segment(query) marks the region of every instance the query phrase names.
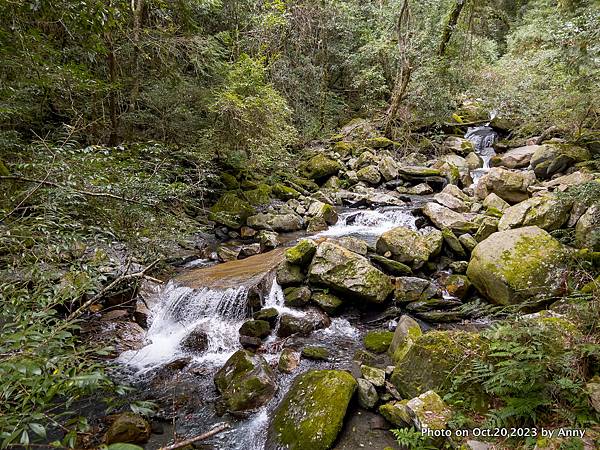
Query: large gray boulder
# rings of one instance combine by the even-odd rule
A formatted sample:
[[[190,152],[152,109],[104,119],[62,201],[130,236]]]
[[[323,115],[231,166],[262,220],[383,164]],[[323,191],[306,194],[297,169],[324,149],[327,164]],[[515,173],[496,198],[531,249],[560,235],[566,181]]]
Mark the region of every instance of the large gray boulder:
[[[499,231],[503,231],[519,227],[535,225],[547,231],[552,231],[562,227],[568,220],[572,205],[572,202],[567,201],[550,194],[529,199],[505,209],[502,217],[499,222],[498,227]]]
[[[437,203],[429,202],[423,208],[423,214],[428,217],[435,226],[441,229],[447,228],[460,233],[469,232],[478,229],[477,225],[473,224],[466,216],[450,209]]]
[[[511,169],[515,169],[528,167],[533,155],[541,146],[537,145],[530,145],[512,149],[502,154],[499,154],[493,157],[489,163],[493,166],[500,166]]]
[[[316,284],[328,287],[337,292],[375,303],[382,303],[393,290],[392,282],[388,276],[371,265],[368,259],[328,240],[319,245],[308,272],[310,282]]]
[[[476,197],[482,200],[486,198],[490,193],[494,193],[507,202],[512,204],[520,202],[529,198],[528,188],[536,181],[535,175],[532,171],[527,172],[513,171],[498,167],[494,167],[478,181],[475,191]]]
[[[475,247],[472,254],[467,271],[467,276],[478,290],[492,302],[502,305],[516,304],[534,298],[542,296],[551,296],[557,293],[561,279],[560,275],[564,266],[565,248],[555,239],[539,227],[532,226],[506,231],[496,232]]]
[[[593,251],[600,251],[600,204],[595,204],[588,208],[586,212],[580,217],[576,225],[575,232],[576,230],[576,244],[581,248],[588,248]]]
[[[283,400],[275,411],[267,432],[267,439],[265,447],[268,450],[288,449],[293,450],[326,450],[331,448],[342,428],[347,409],[357,387],[357,383],[353,376],[347,372],[339,370],[311,370],[297,377]]]
[[[426,236],[418,232],[406,227],[397,227],[382,234],[377,241],[376,246],[377,252],[382,255],[388,256],[394,260],[403,263],[408,264],[416,268],[423,266],[434,253],[436,249],[431,246]]]
[[[587,149],[572,144],[552,142],[538,147],[531,158],[531,166],[536,176],[540,179],[548,179],[557,173],[563,172],[573,164],[589,160],[591,156]]]

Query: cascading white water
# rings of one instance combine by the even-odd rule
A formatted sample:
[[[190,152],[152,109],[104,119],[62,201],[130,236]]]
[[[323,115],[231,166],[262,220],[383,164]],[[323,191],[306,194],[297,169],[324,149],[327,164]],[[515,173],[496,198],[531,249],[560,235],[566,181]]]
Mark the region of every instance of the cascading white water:
[[[378,236],[391,229],[401,226],[405,226],[416,230],[415,221],[416,219],[409,210],[400,208],[380,208],[373,210],[364,210],[357,212],[350,212],[341,214],[337,224],[322,232],[316,236],[338,237],[350,235],[365,236]]]
[[[492,158],[496,153],[493,147],[498,138],[497,134],[490,126],[469,127],[467,133],[465,134],[465,138],[472,142],[476,153],[483,159],[483,168],[472,170],[471,173],[473,179],[473,183],[475,186],[481,177],[490,170],[490,162]]]
[[[152,315],[152,322],[147,334],[148,345],[139,350],[124,352],[117,361],[143,372],[151,370],[187,353],[179,345],[192,331],[201,330],[206,333],[208,340],[208,348],[200,355],[194,355],[196,360],[222,364],[240,346],[237,339],[239,328],[246,316],[248,289],[244,286],[222,290],[204,288],[196,290],[170,282],[159,294],[160,301]]]

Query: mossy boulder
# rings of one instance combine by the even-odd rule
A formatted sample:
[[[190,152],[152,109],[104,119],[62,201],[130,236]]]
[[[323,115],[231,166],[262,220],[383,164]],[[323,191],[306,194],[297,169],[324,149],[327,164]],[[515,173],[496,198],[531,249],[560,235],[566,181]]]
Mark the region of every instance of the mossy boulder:
[[[322,311],[316,308],[307,308],[304,315],[299,315],[288,313],[281,314],[280,318],[279,327],[277,331],[277,336],[284,338],[296,334],[302,336],[307,336],[314,331],[320,329],[328,327],[331,323],[331,319]]]
[[[303,348],[301,354],[304,358],[312,360],[317,360],[324,361],[328,360],[330,355],[329,351],[326,347],[316,346],[308,346]]]
[[[406,408],[417,430],[429,429],[434,430],[441,430],[446,429],[449,422],[452,416],[452,411],[444,402],[440,396],[435,392],[430,390],[410,400],[406,404]]]
[[[338,215],[336,209],[330,204],[319,201],[314,201],[309,207],[308,211],[308,215],[320,219],[326,223],[326,225],[333,225],[337,223],[338,219]]]
[[[467,272],[467,276],[480,293],[496,304],[504,305],[517,304],[527,300],[541,296],[552,296],[559,292],[560,274],[563,270],[566,251],[562,244],[540,228],[533,226],[494,233],[476,246],[472,253]]]
[[[455,232],[462,233],[473,231],[477,229],[477,225],[472,222],[463,214],[450,209],[437,203],[429,202],[423,207],[422,211],[425,216],[428,217],[435,226],[441,229],[449,229]]]
[[[291,373],[299,366],[300,362],[300,357],[299,353],[290,348],[284,348],[280,356],[278,363],[278,370],[284,373]]]
[[[269,185],[260,183],[255,189],[243,191],[244,198],[252,205],[258,206],[259,205],[264,205],[268,204],[271,200],[271,188]]]
[[[378,166],[378,171],[382,174],[383,178],[387,181],[395,180],[399,175],[396,161],[392,157],[386,156],[381,159]]]
[[[375,185],[379,184],[381,180],[381,175],[376,165],[369,165],[358,170],[356,174],[359,180],[370,184]]]
[[[131,412],[125,412],[119,414],[114,417],[104,436],[104,443],[108,444],[121,443],[144,444],[148,441],[151,433],[151,428],[149,423],[146,419],[139,415]]]
[[[600,204],[595,204],[588,208],[584,214],[579,219],[575,228],[575,241],[578,247],[583,248],[587,248],[593,251],[600,251]]]
[[[366,333],[363,338],[363,342],[367,350],[376,353],[385,353],[389,348],[393,338],[394,333],[386,330],[374,330]]]
[[[274,375],[270,366],[262,356],[253,354],[245,350],[239,350],[231,356],[222,368],[215,374],[214,381],[217,388],[221,395],[225,410],[232,412],[238,412],[250,410],[260,407],[269,401],[277,391]]]
[[[238,181],[234,175],[227,173],[224,172],[220,174],[220,180],[223,184],[227,190],[235,190],[239,189],[240,185],[239,181]]]
[[[378,403],[379,397],[377,392],[373,384],[367,380],[362,378],[357,378],[358,396],[358,402],[361,407],[365,409],[371,409]]]
[[[385,384],[385,377],[386,375],[385,370],[376,367],[372,367],[367,365],[362,365],[360,366],[362,377],[372,383],[376,387],[383,387]]]
[[[310,300],[318,306],[330,316],[334,316],[338,314],[343,305],[343,301],[337,296],[333,294],[324,292],[314,292]]]
[[[317,247],[316,243],[312,240],[308,239],[303,239],[297,244],[293,247],[287,249],[285,255],[286,259],[290,264],[295,265],[302,266],[307,266],[311,261],[313,257],[316,252]]]
[[[285,305],[291,307],[301,307],[306,306],[309,302],[311,298],[311,291],[308,287],[304,286],[298,287],[289,287],[284,290],[285,301]]]
[[[402,275],[407,275],[412,274],[412,269],[407,265],[398,261],[393,260],[377,254],[369,255],[370,259],[374,262],[376,266],[380,267],[383,271],[397,276]]]
[[[335,142],[332,148],[334,152],[338,153],[341,157],[345,157],[351,155],[353,150],[356,146],[354,143],[343,141],[337,141],[339,142]]]
[[[266,450],[272,450],[283,448],[294,450],[326,450],[332,447],[342,427],[348,405],[357,387],[357,382],[349,373],[338,370],[311,370],[297,377],[286,396],[276,410],[268,429],[267,435]]]
[[[267,321],[270,325],[272,329],[277,321],[279,314],[278,310],[272,307],[270,308],[265,308],[258,311],[253,315],[254,320]]]
[[[391,377],[391,381],[397,389],[401,396],[405,398],[412,398],[432,389],[445,395],[449,390],[453,379],[470,367],[470,359],[482,351],[483,344],[479,334],[460,331],[445,331],[430,331],[416,338],[402,359],[397,361],[395,369]]]
[[[515,228],[535,225],[547,231],[552,231],[562,227],[568,221],[572,205],[572,202],[554,195],[549,194],[532,198],[519,203],[504,210],[498,225],[498,230],[503,231]]]
[[[271,327],[268,321],[262,320],[249,320],[244,322],[238,331],[241,335],[260,338],[263,338],[269,335]]]
[[[233,192],[225,192],[211,208],[209,219],[217,223],[236,229],[241,227],[245,222],[247,218],[254,214],[255,210],[249,203],[241,199]]]
[[[456,274],[451,275],[445,280],[444,285],[447,292],[450,296],[460,299],[465,299],[471,288],[471,283],[467,276]]]
[[[366,141],[366,145],[374,149],[388,148],[394,145],[393,141],[385,137],[379,136],[380,137],[375,137],[371,138]]]
[[[532,155],[530,164],[536,176],[540,179],[548,179],[556,173],[563,172],[573,164],[589,160],[591,156],[588,150],[582,147],[576,145],[565,143],[552,142],[539,146]]]
[[[433,252],[424,235],[407,227],[397,227],[382,234],[376,242],[376,249],[379,254],[397,261],[411,266],[414,268],[420,268],[428,261]]]
[[[406,405],[409,400],[405,399],[406,400],[388,402],[384,404],[379,407],[379,413],[389,422],[397,427],[406,428],[412,425],[412,420],[408,410],[407,411]]]
[[[291,264],[287,261],[281,264],[277,270],[276,275],[277,282],[282,286],[297,285],[301,284],[305,279],[306,277],[302,270],[302,267],[295,265]]]
[[[308,178],[318,181],[323,180],[333,175],[336,175],[342,167],[338,162],[329,158],[322,154],[317,154],[308,161],[305,168],[305,173]]]
[[[390,356],[395,363],[401,361],[408,352],[418,338],[423,334],[420,325],[413,319],[409,316],[403,315],[399,320],[391,342],[387,351]]]
[[[334,243],[329,241],[325,241],[319,245],[308,271],[310,283],[328,287],[340,293],[352,296],[356,298],[375,303],[383,303],[393,290],[390,278],[385,274],[372,266],[366,258]]]
[[[399,277],[395,279],[395,287],[394,298],[396,302],[401,303],[410,303],[410,302],[427,300],[441,294],[439,287],[428,280],[416,277]]]
[[[296,189],[292,188],[281,183],[277,183],[272,186],[272,194],[277,198],[282,200],[297,199],[301,194]]]

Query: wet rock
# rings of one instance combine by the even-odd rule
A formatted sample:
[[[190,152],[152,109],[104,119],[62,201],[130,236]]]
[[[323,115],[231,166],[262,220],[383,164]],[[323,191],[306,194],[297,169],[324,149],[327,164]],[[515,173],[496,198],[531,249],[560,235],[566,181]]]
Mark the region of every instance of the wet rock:
[[[416,338],[411,346],[402,358],[397,360],[395,369],[390,380],[404,398],[412,398],[431,389],[441,389],[437,392],[447,393],[451,386],[453,379],[461,374],[470,365],[462,363],[478,353],[482,345],[481,339],[477,333],[471,333],[460,331],[430,331]]]
[[[315,330],[325,328],[330,325],[331,321],[326,314],[315,308],[308,308],[303,316],[298,316],[285,313],[280,316],[279,328],[277,332],[279,337],[287,337],[296,334],[306,336]]]
[[[181,348],[188,351],[197,352],[201,352],[205,351],[208,347],[208,335],[206,331],[202,329],[196,328],[183,339],[180,344]]]
[[[219,199],[210,209],[209,219],[215,222],[234,229],[240,228],[244,223],[246,219],[254,213],[254,209],[250,204],[236,196],[236,194],[232,192],[225,192]]]
[[[532,172],[525,172],[515,171],[494,167],[485,175],[478,182],[475,193],[478,199],[484,200],[490,193],[494,193],[507,202],[511,204],[520,202],[529,198],[528,188],[535,182],[535,174]]]
[[[225,245],[220,245],[217,249],[217,254],[220,260],[224,262],[232,261],[237,260],[240,254],[241,247],[228,244],[223,244]]]
[[[531,166],[539,179],[548,179],[554,174],[565,171],[569,167],[575,163],[589,160],[591,156],[587,149],[571,144],[553,142],[539,146],[531,158]]]
[[[367,380],[362,378],[357,378],[358,396],[358,402],[360,406],[366,409],[372,409],[378,403],[379,397],[375,388],[372,383]]]
[[[304,281],[305,277],[300,266],[290,264],[285,261],[278,269],[276,274],[277,282],[282,286],[296,285],[300,284]]]
[[[261,252],[269,249],[273,249],[279,246],[279,241],[277,232],[262,230],[257,234],[257,239],[261,246]]]
[[[384,330],[374,330],[366,333],[363,338],[363,342],[367,350],[376,353],[385,353],[388,349],[393,339],[394,333]]]
[[[383,256],[375,254],[368,255],[372,261],[385,272],[389,273],[393,275],[408,275],[412,274],[412,269],[407,265],[403,263],[389,259]]]
[[[346,236],[341,238],[337,241],[338,245],[339,245],[349,250],[362,256],[366,256],[368,251],[368,246],[366,242],[360,239],[350,236]]]
[[[262,341],[260,338],[256,337],[241,335],[240,334],[239,340],[240,344],[244,349],[249,350],[253,352],[256,352],[262,345]]]
[[[439,287],[425,279],[414,277],[398,277],[395,281],[395,285],[394,298],[397,303],[408,303],[410,302],[426,300],[440,294],[439,293]]]
[[[280,372],[287,373],[291,373],[299,366],[300,362],[300,354],[292,349],[290,348],[284,348],[280,356],[278,363],[278,368]]]
[[[222,396],[222,400],[226,409],[231,412],[238,412],[255,409],[267,403],[273,396],[277,390],[273,372],[266,360],[261,355],[255,355],[245,350],[239,350],[231,356],[225,364],[216,374],[214,379],[216,387]]]
[[[453,231],[463,233],[468,232],[477,228],[475,224],[468,220],[467,217],[448,208],[435,203],[429,202],[423,208],[423,214],[428,217],[435,226],[441,229],[447,228]]]
[[[429,429],[434,430],[442,430],[447,428],[448,423],[452,416],[452,412],[436,392],[430,390],[410,400],[406,404],[407,410],[417,430]]]
[[[371,266],[366,258],[348,250],[327,240],[319,245],[309,270],[309,279],[311,283],[327,286],[341,293],[353,296],[357,298],[376,303],[381,303],[386,299],[393,289],[391,281],[387,275]]]
[[[600,251],[600,204],[595,204],[588,208],[586,212],[581,216],[576,225],[575,230],[575,240],[578,247],[583,248],[587,248],[593,251]]]
[[[310,346],[302,348],[301,356],[307,359],[313,360],[324,361],[328,360],[330,355],[329,351],[326,347],[316,346]]]
[[[383,387],[385,384],[385,377],[386,373],[385,370],[370,366],[366,365],[361,365],[361,371],[362,377],[371,383],[376,387]]]
[[[357,382],[349,373],[337,370],[311,370],[297,377],[286,396],[276,410],[268,429],[267,435],[266,450],[273,450],[279,448],[287,448],[299,450],[327,450],[333,445],[342,427],[348,405],[357,387]]]
[[[310,300],[326,312],[329,316],[334,316],[338,314],[343,305],[343,301],[337,296],[329,293],[321,292],[314,292]]]
[[[252,243],[254,244],[245,245],[240,248],[239,258],[240,257],[247,257],[259,254],[261,251],[261,247],[259,243]]]
[[[447,152],[451,152],[465,155],[474,152],[474,148],[473,143],[466,139],[461,137],[455,136],[448,136],[444,141],[442,145],[444,150]]]
[[[547,231],[552,231],[562,227],[567,222],[572,206],[572,202],[557,197],[551,194],[531,198],[508,208],[504,212],[502,217],[499,222],[498,227],[500,231],[527,226],[535,225]]]
[[[262,320],[249,320],[244,322],[239,330],[239,334],[246,336],[261,338],[261,339],[267,337],[270,333],[271,328],[269,322]]]
[[[445,284],[445,288],[449,295],[457,298],[462,300],[466,298],[469,291],[471,287],[471,283],[467,277],[463,275],[451,275],[446,279]]]
[[[502,154],[499,154],[492,158],[490,164],[492,167],[497,166],[501,166],[510,169],[516,169],[528,167],[533,156],[536,151],[543,146],[537,145],[530,145],[512,149]]]
[[[483,159],[477,154],[474,152],[470,152],[465,158],[466,163],[469,169],[472,171],[483,167],[484,163]]]
[[[342,167],[338,162],[328,158],[322,154],[318,154],[309,160],[305,168],[305,173],[308,178],[318,181],[321,181],[333,175],[336,175]]]
[[[405,227],[397,227],[382,234],[377,241],[376,246],[377,252],[385,257],[389,256],[396,261],[410,265],[415,268],[422,267],[424,263],[428,261],[433,252],[424,235],[409,228]]]
[[[420,325],[413,319],[409,316],[403,315],[399,320],[390,345],[388,351],[388,353],[394,362],[401,361],[413,345],[416,339],[422,335],[422,331]]]
[[[266,308],[259,311],[253,314],[253,319],[263,321],[267,321],[272,329],[277,322],[279,314],[278,310],[275,308]]]
[[[311,297],[311,290],[305,286],[299,287],[289,287],[284,290],[285,301],[285,305],[291,307],[302,307],[308,305]]]
[[[550,296],[557,292],[565,255],[565,250],[559,242],[542,229],[533,226],[495,233],[479,244],[472,253],[471,260],[468,267],[467,275],[476,288],[492,302],[503,305],[516,304],[541,295]]]
[[[119,443],[145,444],[149,439],[151,432],[151,427],[148,421],[141,416],[130,412],[125,412],[119,414],[114,417],[104,436],[104,443],[108,444]]]

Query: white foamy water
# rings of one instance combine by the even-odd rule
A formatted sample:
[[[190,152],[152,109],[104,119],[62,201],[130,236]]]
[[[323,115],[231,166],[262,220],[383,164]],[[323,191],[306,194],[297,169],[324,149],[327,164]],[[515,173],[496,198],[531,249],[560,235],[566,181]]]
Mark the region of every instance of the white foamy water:
[[[398,208],[380,208],[372,210],[362,210],[358,212],[350,212],[341,214],[337,223],[326,230],[317,234],[319,236],[339,237],[348,235],[371,236],[378,236],[396,227],[403,226],[416,229],[415,222],[416,219],[409,210]]]
[[[208,346],[206,351],[195,359],[216,364],[223,364],[239,346],[238,339],[238,331],[246,315],[248,290],[244,287],[231,288],[224,290],[215,290],[207,288],[193,289],[170,282],[159,294],[160,300],[152,314],[152,322],[146,337],[148,345],[138,350],[125,352],[119,356],[118,361],[141,372],[155,368],[187,353],[179,345],[193,330],[201,330],[207,333]]]

